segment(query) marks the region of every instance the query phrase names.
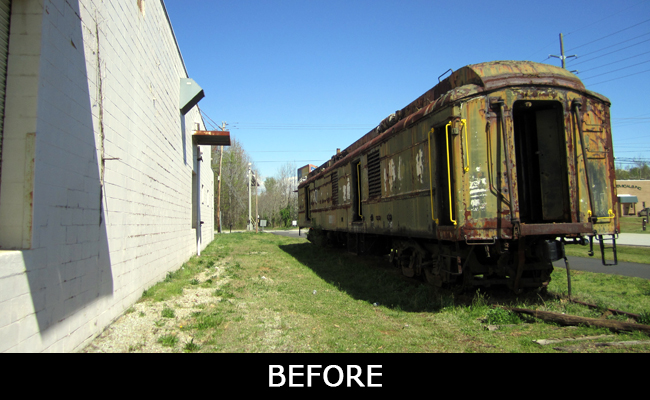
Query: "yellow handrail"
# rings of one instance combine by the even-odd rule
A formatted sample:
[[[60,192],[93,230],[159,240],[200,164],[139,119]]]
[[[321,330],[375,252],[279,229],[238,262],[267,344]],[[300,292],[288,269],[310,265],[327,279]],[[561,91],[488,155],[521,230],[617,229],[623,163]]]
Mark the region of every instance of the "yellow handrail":
[[[468,132],[467,134],[466,123],[466,119],[461,119],[462,129],[465,134],[465,157],[466,165],[464,169],[465,172],[469,172],[469,151],[467,138]]]
[[[612,209],[608,209],[608,217],[601,217],[597,216],[596,218],[601,219],[612,219],[616,216]],[[588,217],[591,218],[592,214],[591,210],[588,210]]]
[[[429,166],[430,194],[431,212],[432,220],[437,224],[439,223],[438,219],[435,219],[434,214],[433,192],[432,171],[432,167],[431,144],[431,137],[434,132],[434,128],[431,128],[431,129],[428,135],[428,142],[429,162],[428,160]]]
[[[449,128],[452,124],[451,120],[446,126],[446,138],[447,160],[448,181],[449,193],[449,203],[450,219],[456,227],[457,223],[453,218],[452,195],[451,181],[450,164],[449,141]]]
[[[608,209],[608,217],[598,217],[596,218],[603,219],[611,219],[615,218],[615,215],[612,209]]]

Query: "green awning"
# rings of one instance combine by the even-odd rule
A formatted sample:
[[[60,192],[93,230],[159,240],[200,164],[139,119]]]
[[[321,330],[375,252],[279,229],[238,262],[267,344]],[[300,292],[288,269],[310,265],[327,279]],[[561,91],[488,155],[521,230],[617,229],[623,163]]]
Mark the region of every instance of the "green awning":
[[[619,196],[619,201],[621,204],[625,204],[638,203],[638,199],[637,196]]]

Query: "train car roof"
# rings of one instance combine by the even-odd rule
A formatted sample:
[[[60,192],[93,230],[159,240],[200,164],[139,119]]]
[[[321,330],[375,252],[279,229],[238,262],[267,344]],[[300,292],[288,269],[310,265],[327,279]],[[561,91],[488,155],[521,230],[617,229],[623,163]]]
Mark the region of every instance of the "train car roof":
[[[494,91],[509,86],[524,86],[559,87],[571,89],[584,93],[610,104],[609,99],[597,93],[588,90],[577,76],[565,69],[547,64],[528,61],[491,61],[462,67],[443,80],[410,104],[386,118],[374,129],[353,143],[343,151],[309,174],[309,177],[301,186],[309,181],[328,167],[333,165],[339,160],[351,154],[405,118],[419,112],[445,95],[453,91],[457,91],[460,97],[455,97],[454,100],[464,97],[463,93],[469,96],[477,93]],[[461,91],[463,87],[472,88],[466,91]]]

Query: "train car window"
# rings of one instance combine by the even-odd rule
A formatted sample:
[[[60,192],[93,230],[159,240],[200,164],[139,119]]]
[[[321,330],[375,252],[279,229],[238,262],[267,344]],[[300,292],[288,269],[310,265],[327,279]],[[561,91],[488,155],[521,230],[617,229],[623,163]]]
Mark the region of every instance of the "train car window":
[[[558,101],[515,101],[513,109],[514,137],[515,141],[520,221],[528,223],[557,222],[570,222],[570,203],[568,185],[567,157],[563,109],[562,104]]]

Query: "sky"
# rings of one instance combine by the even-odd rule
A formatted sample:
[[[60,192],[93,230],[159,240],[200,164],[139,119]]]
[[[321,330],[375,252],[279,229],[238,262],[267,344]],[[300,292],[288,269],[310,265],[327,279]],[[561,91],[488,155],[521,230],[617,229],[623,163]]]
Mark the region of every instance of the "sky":
[[[203,88],[206,96],[199,104],[208,129],[215,130],[223,123],[250,156],[262,179],[275,175],[282,164],[293,163],[296,169],[308,164],[320,165],[378,125],[384,118],[405,106],[438,83],[438,78],[450,69],[457,70],[466,65],[495,60],[526,60],[561,66],[561,51],[559,34],[563,34],[566,57],[567,69],[575,71],[587,88],[610,98],[614,148],[617,166],[629,167],[631,158],[650,160],[650,110],[647,100],[650,89],[650,0],[577,0],[511,1],[335,0],[164,0],[189,76]]]

